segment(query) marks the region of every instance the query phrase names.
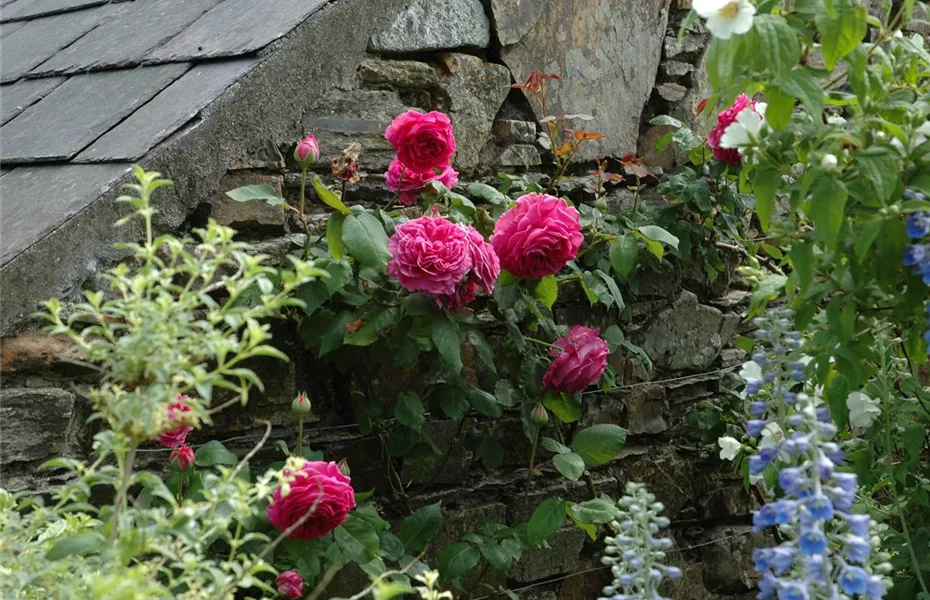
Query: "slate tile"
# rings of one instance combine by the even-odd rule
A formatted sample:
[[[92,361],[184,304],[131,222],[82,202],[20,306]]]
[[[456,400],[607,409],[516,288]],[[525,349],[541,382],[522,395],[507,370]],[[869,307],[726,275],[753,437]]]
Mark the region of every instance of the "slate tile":
[[[257,63],[258,59],[250,58],[197,65],[161,92],[157,96],[95,142],[75,158],[73,162],[89,162],[138,159],[153,147],[185,124]]]
[[[5,82],[16,80],[22,75],[46,60],[62,48],[67,46],[112,15],[115,10],[115,5],[105,5],[75,12],[40,18],[32,20],[3,38],[3,59],[0,63],[0,81]]]
[[[18,167],[0,178],[0,196],[2,200],[3,219],[0,223],[0,239],[2,243],[0,263],[4,264],[89,205],[129,171],[129,164],[108,163],[99,165],[51,165]]]
[[[21,80],[14,84],[0,86],[0,96],[2,100],[0,104],[0,124],[4,124],[43,98],[67,79],[63,77]]]
[[[232,56],[255,51],[287,33],[311,14],[326,4],[328,0],[264,0],[260,2],[253,0],[226,0],[204,15],[172,40],[149,55],[149,59],[156,61],[177,61],[198,58]]]
[[[138,64],[149,51],[168,41],[221,0],[139,0],[125,5],[116,17],[96,28],[34,69],[30,74],[64,73]]]
[[[4,7],[0,20],[7,21],[35,18],[41,16],[72,11],[79,9],[105,4],[109,0],[18,0],[14,4]]]
[[[127,70],[107,71],[73,76],[30,109],[0,128],[0,136],[4,141],[0,154],[0,160],[7,162],[39,162],[44,160],[69,159],[158,93],[187,70],[188,64],[172,64]]]
[[[9,34],[28,24],[28,21],[17,21],[15,22],[11,22],[0,24],[0,39]]]

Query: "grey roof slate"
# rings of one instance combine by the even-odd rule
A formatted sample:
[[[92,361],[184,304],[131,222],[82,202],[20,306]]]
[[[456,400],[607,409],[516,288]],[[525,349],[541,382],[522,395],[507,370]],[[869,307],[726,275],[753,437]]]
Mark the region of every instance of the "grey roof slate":
[[[143,160],[189,130],[200,114],[271,52],[265,47],[286,35],[328,2],[319,0],[0,0],[0,83],[0,266],[4,266],[117,185],[125,176],[130,162]]]

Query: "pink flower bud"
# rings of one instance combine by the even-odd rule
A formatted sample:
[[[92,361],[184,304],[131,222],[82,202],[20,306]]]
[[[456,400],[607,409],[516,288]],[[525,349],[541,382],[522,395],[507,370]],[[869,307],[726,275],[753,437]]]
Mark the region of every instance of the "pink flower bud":
[[[291,570],[282,572],[276,580],[277,591],[286,598],[301,598],[303,595],[303,589],[304,581],[300,574]]]
[[[170,456],[170,461],[177,460],[180,471],[185,471],[191,467],[196,459],[190,446],[184,444],[174,450]]]
[[[312,408],[312,405],[306,393],[305,392],[301,392],[292,403],[292,411],[299,416],[304,416],[310,413]]]
[[[300,141],[295,149],[294,156],[295,160],[302,166],[308,166],[314,164],[318,161],[320,154],[319,147],[315,136],[308,135]]]

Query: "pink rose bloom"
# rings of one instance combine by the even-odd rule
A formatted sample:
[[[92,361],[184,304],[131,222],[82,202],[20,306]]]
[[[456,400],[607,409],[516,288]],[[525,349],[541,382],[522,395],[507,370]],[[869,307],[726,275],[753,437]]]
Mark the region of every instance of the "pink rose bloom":
[[[472,226],[464,226],[469,242],[469,251],[472,261],[472,270],[469,278],[476,281],[488,296],[492,293],[497,279],[500,273],[500,261],[492,245],[485,241],[481,233]]]
[[[584,240],[581,230],[580,216],[577,210],[566,203],[563,199],[544,194],[530,193],[518,199],[516,205],[501,216],[490,241],[500,260],[501,266],[517,276],[529,279],[538,279],[557,272],[575,257]]]
[[[300,574],[292,570],[281,572],[276,581],[276,586],[279,593],[286,598],[301,598],[303,595],[303,589],[304,581]]]
[[[171,454],[169,458],[169,463],[177,459],[179,468],[182,471],[186,471],[195,461],[195,457],[191,447],[185,444],[183,444],[176,448]]]
[[[194,429],[190,426],[179,426],[165,433],[160,434],[157,439],[160,444],[165,447],[170,448],[178,447],[185,443],[188,433]],[[167,415],[169,424],[176,422],[183,422],[184,418],[182,414],[191,411],[190,407],[186,403],[188,397],[180,394],[176,397],[176,401],[168,406]]]
[[[720,146],[720,141],[727,127],[735,121],[738,114],[748,106],[755,108],[756,103],[745,94],[740,94],[736,99],[732,106],[723,111],[718,114],[716,125],[712,128],[708,135],[707,142],[711,148],[715,158],[731,165],[737,165],[741,163],[741,157],[737,148],[724,148]]]
[[[427,184],[433,181],[438,181],[450,189],[458,182],[458,174],[449,164],[440,174],[433,171],[418,172],[404,166],[396,157],[390,165],[388,170],[385,174],[386,184],[389,190],[399,195],[400,202],[407,207],[414,204],[422,190]]]
[[[469,237],[463,228],[441,217],[423,216],[398,225],[389,241],[389,250],[392,256],[387,265],[387,273],[408,290],[438,296],[455,294],[458,285],[472,267]]]
[[[607,366],[608,348],[607,343],[598,336],[599,330],[576,325],[571,327],[567,335],[555,341],[554,346],[550,351],[553,360],[543,378],[543,389],[550,387],[560,392],[574,394],[582,391],[589,385],[599,380]]]
[[[397,152],[397,157],[400,162],[416,172],[427,173],[446,170],[456,149],[452,125],[447,115],[434,111],[425,114],[414,110],[410,110],[397,116],[385,132],[385,136]]]
[[[283,470],[285,482],[275,490],[267,510],[268,519],[279,531],[284,531],[305,517],[320,497],[320,500],[312,514],[307,518],[288,537],[308,541],[324,535],[344,522],[347,514],[355,505],[354,491],[350,484],[350,478],[342,474],[335,462],[313,461],[303,461],[301,466],[296,469],[288,467]]]
[[[320,156],[319,146],[314,135],[307,135],[297,145],[294,156],[295,160],[302,165],[306,165],[315,164],[318,160]]]

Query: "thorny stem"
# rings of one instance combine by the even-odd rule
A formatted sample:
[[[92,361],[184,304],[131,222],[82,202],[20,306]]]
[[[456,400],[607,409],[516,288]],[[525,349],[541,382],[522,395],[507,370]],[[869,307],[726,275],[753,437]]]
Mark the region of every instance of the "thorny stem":
[[[306,239],[303,251],[303,260],[305,260],[309,257],[311,232],[310,231],[305,212],[305,187],[308,169],[309,165],[304,165],[301,172],[299,216],[301,222],[304,226],[306,234]]]
[[[535,456],[541,428],[538,428],[534,437],[531,449],[528,468],[527,480],[523,500],[524,507],[527,501],[532,479],[534,462],[535,462]]]
[[[299,458],[303,458],[302,451],[303,434],[304,416],[300,415],[298,418],[298,428],[297,451],[297,455]]]
[[[132,440],[128,451],[122,465],[121,482],[114,505],[114,510],[110,522],[111,523],[108,544],[111,548],[114,547],[118,538],[119,520],[127,502],[128,491],[131,479],[132,469],[134,463],[138,442]]]
[[[534,338],[527,336],[523,336],[526,340],[546,347],[553,348],[559,348],[553,344]]]

